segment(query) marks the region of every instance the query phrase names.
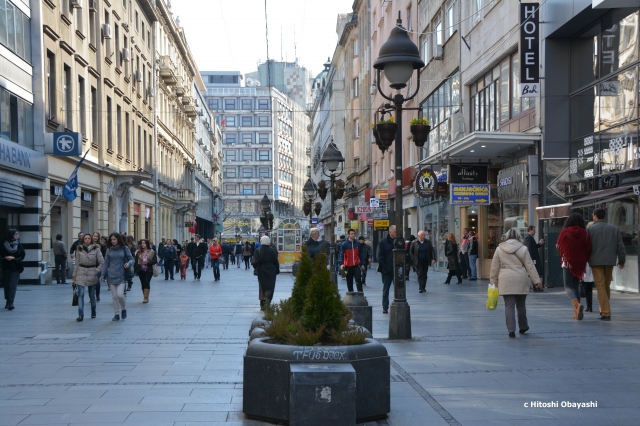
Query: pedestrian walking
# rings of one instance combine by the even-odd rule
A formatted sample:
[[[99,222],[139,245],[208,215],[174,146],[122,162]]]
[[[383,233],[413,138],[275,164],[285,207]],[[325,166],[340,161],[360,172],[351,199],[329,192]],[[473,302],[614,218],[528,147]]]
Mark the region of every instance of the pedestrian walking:
[[[411,256],[410,249],[410,247],[413,242],[416,238],[414,235],[410,235],[409,239],[405,241],[405,281],[409,281],[409,277],[411,269],[413,269],[413,260]]]
[[[253,251],[251,245],[247,242],[246,242],[243,248],[242,253],[244,260],[245,266],[245,270],[250,269],[250,260],[253,253]]]
[[[261,310],[267,309],[271,302],[275,288],[276,282],[276,276],[280,273],[278,257],[278,253],[271,245],[271,240],[267,235],[260,238],[261,246],[254,252],[252,262],[253,267],[258,278],[260,293],[260,302]]]
[[[196,278],[196,264],[194,254],[194,250],[197,244],[195,240],[195,238],[191,238],[191,240],[187,245],[187,255],[191,260],[191,264],[192,270],[194,274],[194,281]],[[197,235],[195,236],[198,238],[198,242],[199,240],[199,236]]]
[[[520,241],[520,235],[516,228],[511,228],[505,236],[505,241],[500,244],[494,254],[491,265],[490,282],[498,288],[499,294],[504,297],[506,324],[510,338],[515,338],[516,318],[516,310],[520,335],[526,333],[529,329],[526,313],[526,298],[529,292],[530,278],[536,286],[540,286],[540,279],[527,249]]]
[[[536,227],[532,225],[528,227],[527,234],[524,239],[523,244],[528,248],[530,256],[535,266],[539,276],[542,278],[544,276],[543,271],[543,266],[541,258],[539,253],[539,249],[544,245],[544,239],[540,239],[537,243],[535,240]],[[533,292],[544,292],[543,284],[539,287],[533,286]]]
[[[370,246],[365,243],[365,237],[360,235],[359,240],[364,257],[365,263],[364,261],[362,272],[362,282],[363,286],[366,286],[366,281],[367,273],[369,266],[372,261],[372,251]],[[323,248],[319,249],[323,251]]]
[[[363,292],[361,273],[365,263],[364,254],[360,242],[356,238],[356,233],[354,229],[348,229],[348,239],[341,246],[338,258],[338,262],[341,271],[345,271],[348,291],[353,293],[353,281],[355,280],[358,292]]]
[[[230,263],[233,265],[235,265],[235,253],[234,244],[230,243],[229,242],[230,250]]]
[[[424,231],[419,231],[417,239],[413,241],[410,247],[410,253],[413,260],[413,265],[417,273],[419,288],[419,293],[423,293],[426,292],[426,285],[428,277],[428,268],[436,262],[435,251],[431,242],[426,237]]]
[[[477,235],[474,231],[469,231],[468,253],[470,272],[469,280],[473,281],[477,280],[477,267],[478,249],[479,247]]]
[[[153,276],[153,265],[157,265],[158,258],[155,252],[151,248],[149,240],[143,239],[139,243],[140,247],[136,253],[135,273],[139,277],[141,284],[141,288],[143,295],[143,303],[148,303],[150,291],[150,283]]]
[[[578,213],[572,213],[566,220],[563,228],[559,235],[556,246],[561,258],[563,273],[563,277],[565,290],[571,301],[573,306],[573,319],[582,320],[584,307],[580,302],[580,297],[579,282],[583,277],[585,272],[586,266],[592,251],[592,242],[589,234],[587,231],[582,215]]]
[[[70,248],[69,253],[72,259],[75,259],[75,252],[78,245],[82,244],[84,234],[83,232],[79,232],[77,235],[78,235],[78,239],[74,241]]]
[[[180,265],[180,279],[182,280],[186,280],[186,273],[189,262],[189,258],[186,253],[187,252],[183,251],[179,259]]]
[[[163,236],[157,250],[157,253],[159,260],[158,266],[160,267],[160,273],[164,275],[164,257],[163,253],[165,248],[166,242],[166,238],[164,237]]]
[[[55,268],[53,272],[54,276],[56,280],[57,284],[67,284],[66,279],[66,274],[67,252],[65,244],[62,240],[63,236],[60,234],[56,234],[56,240],[52,246],[54,254]]]
[[[222,259],[223,269],[228,269],[229,263],[229,256],[231,255],[231,251],[232,251],[231,247],[227,242],[226,240],[223,240],[221,247],[222,249]]]
[[[19,232],[15,229],[8,229],[0,247],[0,252],[2,275],[2,280],[4,291],[4,295],[6,302],[5,309],[14,310],[14,302],[20,275],[24,270],[23,261],[26,255],[25,251],[19,240]]]
[[[455,275],[458,280],[457,284],[462,284],[462,280],[460,267],[460,263],[459,259],[465,256],[459,256],[459,250],[453,233],[447,233],[444,247],[445,255],[447,259],[448,276],[444,284],[449,285],[452,277]]]
[[[175,263],[175,274],[179,273],[179,269],[180,265],[178,260],[183,250],[183,246],[181,245],[177,239],[173,239],[173,244],[176,250],[176,259],[174,263]]]
[[[93,244],[98,245],[100,248],[101,253],[104,259],[107,250],[106,237],[101,237],[100,233],[94,232],[92,235],[92,240]],[[97,275],[97,281],[95,290],[96,302],[100,302],[101,285],[100,280],[101,272],[101,268]]]
[[[461,277],[466,280],[470,275],[469,258],[468,254],[469,234],[469,228],[463,228],[463,234],[460,243],[458,253]]]
[[[235,258],[236,256],[236,262],[237,268],[240,268],[241,266],[242,261],[243,257],[243,245],[241,241],[242,240],[238,240],[234,248]]]
[[[83,321],[84,315],[84,302],[85,288],[88,288],[89,297],[91,308],[91,318],[96,318],[96,287],[99,280],[98,277],[102,269],[104,263],[104,259],[99,245],[94,243],[92,234],[85,234],[83,237],[83,244],[77,246],[76,251],[76,267],[74,268],[72,284],[75,286],[78,296],[78,315],[77,322]]]
[[[100,280],[104,281],[106,275],[108,284],[112,294],[114,310],[115,314],[112,321],[118,321],[127,317],[125,298],[125,288],[126,284],[125,271],[132,268],[134,263],[134,259],[129,249],[126,245],[121,235],[116,232],[109,234],[110,246],[105,257]]]
[[[214,274],[214,281],[220,281],[220,274],[219,261],[222,254],[222,247],[218,244],[217,239],[213,239],[212,244],[209,248],[209,252],[211,256],[212,267]]]
[[[582,286],[581,291],[581,296],[584,289],[584,295],[586,302],[585,312],[594,312],[592,307],[593,303],[593,289],[595,285],[592,269],[587,261],[584,275],[582,281],[580,285]],[[587,223],[587,230],[588,228],[592,222]]]
[[[165,280],[169,279],[174,280],[174,262],[177,258],[177,254],[175,248],[171,239],[166,239],[163,254],[165,274]]]
[[[379,242],[377,250],[378,270],[381,273],[383,286],[382,297],[382,303],[383,313],[388,313],[389,303],[389,291],[394,278],[394,265],[393,260],[394,240],[397,234],[395,224],[389,227],[388,235]]]
[[[605,321],[610,321],[611,317],[610,302],[610,287],[613,271],[613,267],[617,265],[619,269],[623,269],[625,265],[626,257],[625,249],[621,233],[617,227],[605,221],[606,211],[601,208],[596,208],[593,213],[593,219],[594,223],[588,230],[592,243],[593,248],[589,260],[589,264],[591,267],[597,291],[597,295],[601,314],[599,319]]]
[[[209,250],[210,245],[211,247],[211,241],[209,240],[206,242],[207,246],[207,250],[205,256],[205,268],[210,268],[211,264],[211,256]]]
[[[138,248],[133,236],[129,235],[127,236],[126,232],[122,231],[121,234],[125,241],[125,245],[129,248],[131,255],[135,254]],[[127,287],[124,292],[130,291],[133,283],[134,272],[133,268],[128,268],[130,269],[125,270],[125,275],[127,283]]]
[[[193,250],[193,254],[195,258],[196,268],[196,280],[200,281],[201,277],[202,270],[204,267],[204,259],[207,252],[209,248],[202,237],[196,244],[195,248]],[[219,270],[218,270],[218,281],[220,277]]]

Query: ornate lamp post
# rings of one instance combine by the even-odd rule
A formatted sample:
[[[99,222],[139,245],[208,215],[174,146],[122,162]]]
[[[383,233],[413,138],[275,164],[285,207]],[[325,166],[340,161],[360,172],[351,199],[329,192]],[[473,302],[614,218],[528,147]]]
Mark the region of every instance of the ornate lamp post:
[[[260,203],[262,212],[260,219],[260,221],[267,235],[273,228],[274,215],[271,211],[271,201],[265,193]]]
[[[345,160],[335,143],[331,142],[325,150],[320,161],[323,165],[323,174],[330,178],[331,204],[332,233],[335,228],[334,224],[335,222],[335,201],[336,197],[335,178],[342,174],[343,169]],[[336,257],[336,252],[335,237],[331,237],[330,254],[330,270],[332,282],[337,283],[337,275],[335,271]],[[342,169],[337,175],[336,172],[341,165]]]
[[[313,201],[315,201],[318,196],[318,190],[317,186],[313,180],[310,177],[305,184],[303,188],[303,194],[305,201],[303,208],[305,215],[309,215],[310,220],[309,225],[311,228],[312,219],[312,215],[313,211],[312,206]]]
[[[388,39],[380,48],[379,55],[373,66],[377,71],[377,82],[379,93],[386,99],[393,102],[396,115],[397,130],[395,137],[395,165],[396,187],[395,210],[395,224],[397,228],[397,236],[394,242],[394,299],[390,306],[389,327],[389,339],[411,339],[411,327],[410,308],[407,302],[404,270],[405,262],[402,184],[402,121],[403,103],[415,97],[420,89],[420,69],[425,65],[420,56],[419,49],[411,40],[406,29],[402,27],[402,23],[399,12],[396,27],[392,30]],[[407,83],[412,77],[414,70],[418,70],[416,91],[410,96],[405,98],[400,90],[406,87]],[[386,96],[380,86],[380,76],[382,70],[391,87],[398,91],[393,98]]]

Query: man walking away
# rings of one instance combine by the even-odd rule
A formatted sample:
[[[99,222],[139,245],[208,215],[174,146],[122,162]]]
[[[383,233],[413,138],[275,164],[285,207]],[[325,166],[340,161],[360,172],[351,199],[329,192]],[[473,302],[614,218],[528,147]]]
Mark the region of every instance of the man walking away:
[[[460,241],[459,248],[459,259],[461,274],[463,279],[467,279],[470,274],[468,250],[469,232],[468,228],[464,228],[462,237]]]
[[[236,262],[237,268],[240,268],[242,260],[242,257],[243,245],[241,240],[238,240],[234,248],[235,258],[236,256]]]
[[[222,251],[223,257],[222,262],[223,260],[223,269],[228,269],[229,261],[229,257],[231,254],[231,247],[227,242],[226,240],[223,240],[222,247]]]
[[[425,231],[418,231],[418,238],[412,242],[409,252],[413,261],[413,265],[416,271],[418,277],[419,293],[424,293],[426,290],[427,275],[429,266],[435,263],[435,252],[432,243],[425,238]]]
[[[477,280],[477,268],[476,263],[478,256],[478,241],[476,233],[474,231],[470,231],[469,234],[470,238],[469,239],[468,253],[469,261],[469,266],[471,273],[469,280],[473,281]]]
[[[160,269],[161,267],[160,273],[164,273],[164,259],[163,254],[165,247],[166,239],[164,236],[161,238],[161,242],[158,249],[157,254],[159,259],[159,263]]]
[[[348,240],[341,244],[338,261],[340,265],[340,269],[346,271],[346,278],[348,290],[349,292],[353,292],[353,280],[355,275],[357,291],[362,293],[363,289],[362,287],[361,272],[365,265],[364,254],[360,242],[356,240],[355,235],[356,234],[354,229],[348,229]]]
[[[389,290],[393,281],[394,273],[393,257],[394,241],[396,237],[396,225],[390,226],[388,235],[379,242],[378,247],[377,258],[379,265],[379,270],[382,276],[383,288],[382,301],[383,313],[388,313],[389,303]]]
[[[53,250],[55,258],[55,266],[54,273],[56,280],[57,284],[67,284],[66,279],[66,268],[67,254],[65,245],[61,238],[63,238],[61,234],[56,234],[56,240],[53,244]]]
[[[211,261],[214,274],[214,281],[219,281],[220,279],[219,259],[222,254],[222,247],[218,244],[216,239],[213,239],[212,244],[209,248],[209,252],[211,256]]]
[[[362,270],[362,284],[366,286],[366,279],[367,275],[368,267],[372,260],[372,252],[370,247],[365,242],[365,237],[360,235],[359,240],[363,254],[365,260],[363,264],[364,268]]]
[[[195,279],[199,281],[201,278],[201,273],[204,266],[204,259],[207,249],[207,245],[204,241],[204,239],[200,239],[196,244],[193,250],[195,258],[196,267],[195,272]]]
[[[617,227],[605,221],[606,211],[601,208],[596,208],[593,213],[594,224],[588,230],[592,243],[592,251],[589,260],[597,290],[597,295],[599,302],[601,314],[599,319],[605,321],[610,321],[611,316],[610,305],[610,286],[612,278],[613,268],[617,263],[618,268],[623,269],[625,265],[626,255],[621,233]]]
[[[528,226],[528,233],[524,239],[523,243],[527,248],[529,252],[531,258],[535,266],[537,272],[542,281],[543,271],[542,262],[540,257],[539,250],[544,244],[544,239],[540,239],[537,244],[535,240],[536,226]],[[533,289],[534,292],[544,292],[543,285],[538,286],[537,288],[534,284]]]
[[[191,259],[191,263],[192,269],[194,273],[194,279],[196,279],[196,262],[194,254],[194,250],[197,244],[194,240],[194,238],[191,238],[191,240],[187,245],[187,256]],[[198,242],[199,240],[199,236],[197,235],[195,236],[198,238]]]

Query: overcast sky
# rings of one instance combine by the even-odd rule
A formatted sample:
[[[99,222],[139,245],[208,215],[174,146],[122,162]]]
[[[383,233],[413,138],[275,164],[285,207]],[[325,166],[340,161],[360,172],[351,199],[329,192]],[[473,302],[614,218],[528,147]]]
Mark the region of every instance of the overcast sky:
[[[243,74],[257,70],[257,60],[264,62],[267,58],[267,47],[265,31],[265,0],[172,0],[172,13],[180,19],[180,25],[184,28],[189,46],[200,71],[241,71]],[[322,70],[322,64],[333,55],[338,38],[336,31],[337,14],[351,12],[352,0],[266,0],[267,8],[269,41],[268,46],[270,59],[293,61],[297,55],[301,64],[311,71],[314,76]]]

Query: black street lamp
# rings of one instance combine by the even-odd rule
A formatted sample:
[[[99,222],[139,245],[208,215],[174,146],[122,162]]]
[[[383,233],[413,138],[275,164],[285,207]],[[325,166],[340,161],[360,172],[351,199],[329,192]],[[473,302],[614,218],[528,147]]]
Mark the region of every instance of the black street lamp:
[[[266,192],[260,203],[261,206],[262,214],[260,217],[260,221],[266,233],[270,232],[273,228],[274,215],[271,211],[271,200],[267,197]]]
[[[331,218],[332,224],[331,228],[333,234],[335,219],[335,201],[336,197],[335,178],[342,174],[345,160],[335,143],[331,142],[325,150],[320,161],[323,165],[323,174],[330,178],[331,204]],[[335,271],[336,257],[336,252],[335,235],[331,237],[330,254],[330,272],[332,282],[337,283],[337,275]],[[341,165],[342,167],[341,173],[335,173]]]
[[[314,181],[310,177],[305,184],[303,188],[303,194],[305,201],[303,208],[304,215],[309,215],[310,220],[309,225],[311,228],[313,212],[312,205],[313,201],[315,201],[318,196],[318,188]]]
[[[411,339],[411,327],[410,308],[407,302],[405,279],[405,260],[403,214],[402,177],[402,121],[403,103],[412,99],[417,95],[420,87],[420,71],[425,65],[420,56],[419,49],[411,40],[406,29],[403,27],[399,12],[396,27],[392,29],[388,40],[381,46],[378,58],[373,65],[377,72],[377,84],[379,93],[386,99],[393,102],[396,113],[397,130],[395,137],[395,166],[396,186],[395,211],[395,223],[397,230],[397,234],[394,244],[394,299],[390,306],[389,327],[389,339]],[[410,96],[405,98],[400,90],[406,87],[407,83],[412,77],[414,70],[418,70],[416,91]],[[393,98],[386,96],[380,86],[380,80],[381,70],[390,84],[391,88],[399,91]]]

